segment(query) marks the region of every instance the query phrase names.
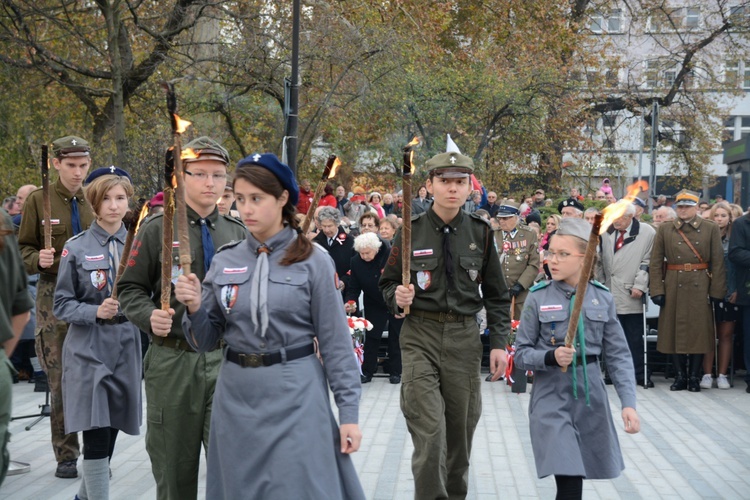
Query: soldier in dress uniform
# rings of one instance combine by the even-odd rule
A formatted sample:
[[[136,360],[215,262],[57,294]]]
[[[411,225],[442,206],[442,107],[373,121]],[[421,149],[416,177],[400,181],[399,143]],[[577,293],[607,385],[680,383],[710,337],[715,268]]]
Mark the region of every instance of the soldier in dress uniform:
[[[697,214],[699,198],[698,193],[682,189],[676,196],[675,207],[678,217],[673,221],[662,223],[657,230],[650,261],[650,286],[653,302],[660,307],[657,348],[660,352],[672,355],[677,377],[669,390],[676,391],[687,389],[692,392],[699,392],[702,375],[702,355],[715,348],[715,337],[712,301],[721,301],[726,295],[726,275],[724,263],[724,255],[719,227],[713,222],[702,218]],[[686,361],[689,361],[689,379]],[[666,266],[659,265],[666,260]]]
[[[635,408],[636,402],[634,371],[626,339],[617,317],[614,301],[605,286],[591,280],[586,290],[578,329],[570,347],[565,345],[565,339],[591,227],[584,219],[564,218],[553,236],[546,254],[553,280],[542,282],[532,288],[526,300],[517,335],[515,363],[521,369],[534,371],[535,377],[529,405],[529,426],[537,473],[540,478],[554,474],[557,485],[557,498],[581,498],[582,479],[610,479],[620,475],[624,465],[604,383],[599,367],[599,357],[604,357],[622,405],[622,417],[627,433],[639,432],[640,422]],[[569,367],[565,373],[560,367]]]
[[[53,141],[52,164],[60,177],[49,185],[51,212],[52,249],[44,249],[44,229],[43,192],[40,188],[31,193],[25,203],[19,234],[19,244],[28,275],[39,274],[37,289],[35,346],[38,358],[48,378],[50,397],[50,423],[53,448],[57,462],[56,477],[65,478],[77,478],[77,459],[80,453],[77,434],[65,434],[65,428],[61,382],[62,376],[62,347],[69,325],[57,319],[53,313],[53,300],[60,258],[65,242],[88,228],[94,219],[93,211],[85,199],[82,186],[91,165],[90,148],[86,141],[77,136],[67,136]]]
[[[170,311],[160,309],[162,237],[163,214],[155,214],[143,223],[133,244],[129,261],[118,286],[120,303],[127,318],[140,329],[152,337],[144,362],[144,368],[147,414],[146,449],[150,457],[159,499],[196,499],[198,492],[198,475],[201,447],[207,448],[213,395],[222,355],[218,344],[199,354],[186,342],[181,324],[186,307],[177,301],[172,290]],[[196,157],[183,160],[185,175],[184,179],[193,272],[202,280],[205,276],[216,249],[227,243],[244,239],[247,233],[243,223],[228,215],[220,215],[215,201],[224,191],[229,157],[227,151],[215,141],[207,137],[200,137],[185,145],[185,149],[192,149]],[[172,280],[173,284],[182,272],[179,262],[178,224],[174,223]]]
[[[483,350],[475,315],[485,306],[490,330],[490,368],[496,381],[504,371],[508,359],[504,349],[510,328],[509,319],[510,302],[490,226],[480,217],[461,210],[471,189],[470,175],[473,171],[473,160],[455,151],[436,155],[426,163],[429,173],[427,187],[434,199],[427,212],[412,217],[411,267],[411,286],[402,286],[402,232],[397,235],[379,285],[392,314],[401,314],[405,306],[411,306],[401,331],[402,371],[401,405],[414,445],[412,467],[415,483],[415,497],[419,499],[462,498],[467,494],[470,452],[473,434],[481,413],[480,369]]]
[[[505,201],[499,208],[497,216],[500,230],[495,232],[495,239],[499,254],[503,273],[510,296],[515,298],[515,309],[513,313],[513,319],[520,319],[524,301],[539,271],[540,257],[538,249],[538,237],[532,229],[520,223],[519,205],[512,201]]]
[[[70,324],[63,348],[64,367],[62,379],[66,433],[83,432],[83,478],[77,498],[109,499],[109,463],[112,457],[118,431],[138,436],[141,423],[142,406],[140,381],[142,373],[140,331],[119,312],[119,304],[112,294],[127,231],[122,221],[128,209],[128,202],[133,192],[129,173],[115,166],[95,169],[86,180],[85,196],[98,218],[89,229],[68,240],[62,252],[54,303],[55,316]]]

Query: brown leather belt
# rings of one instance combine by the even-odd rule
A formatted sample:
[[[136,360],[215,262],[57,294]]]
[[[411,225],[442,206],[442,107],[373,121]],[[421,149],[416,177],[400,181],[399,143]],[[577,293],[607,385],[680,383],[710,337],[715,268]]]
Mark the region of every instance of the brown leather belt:
[[[271,366],[282,362],[283,360],[280,350],[269,353],[247,354],[237,352],[231,348],[227,348],[226,353],[226,359],[245,368],[250,367],[255,368],[263,366]],[[286,361],[291,361],[312,355],[315,351],[314,343],[309,344],[285,350],[286,357]]]
[[[475,320],[474,316],[464,316],[453,313],[422,311],[424,310],[415,310],[411,309],[410,315],[443,323],[460,323],[469,320]]]
[[[689,264],[668,264],[666,267],[667,270],[678,271],[692,272],[693,271],[705,270],[709,268],[708,263],[701,263],[693,264],[687,263]]]
[[[189,344],[186,339],[173,337],[160,337],[153,335],[151,337],[151,342],[156,345],[171,348],[188,352],[196,352]],[[222,339],[218,343],[207,352],[211,352],[222,347],[224,345]]]

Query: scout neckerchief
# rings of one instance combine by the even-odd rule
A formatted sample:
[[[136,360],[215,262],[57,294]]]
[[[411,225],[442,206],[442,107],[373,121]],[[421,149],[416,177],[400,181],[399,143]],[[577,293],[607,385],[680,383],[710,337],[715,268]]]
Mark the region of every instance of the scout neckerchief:
[[[109,271],[107,275],[107,286],[109,295],[111,296],[114,286],[114,282],[119,265],[120,257],[117,246],[117,240],[115,235],[111,235],[108,239],[108,257]]]
[[[257,258],[256,267],[251,284],[250,298],[251,306],[251,313],[253,321],[259,328],[260,337],[265,337],[268,325],[267,297],[268,277],[269,272],[268,255],[274,250],[265,244],[261,244],[256,251]]]
[[[589,386],[588,379],[586,359],[586,349],[583,316],[579,315],[576,335],[578,342],[578,346],[580,349],[580,358],[582,361],[586,405],[590,406]],[[573,368],[572,373],[574,399],[578,400],[577,381],[577,360],[578,356],[574,354],[572,364]],[[574,300],[571,299],[569,309],[571,315],[572,313]]]

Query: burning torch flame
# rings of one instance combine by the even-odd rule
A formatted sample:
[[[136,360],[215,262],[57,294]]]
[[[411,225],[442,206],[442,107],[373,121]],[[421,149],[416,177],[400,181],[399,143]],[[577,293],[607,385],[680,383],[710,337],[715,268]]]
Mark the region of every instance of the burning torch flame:
[[[328,179],[331,179],[335,177],[337,170],[337,169],[341,164],[341,162],[338,157],[334,160]]]
[[[180,134],[184,133],[189,126],[193,124],[189,121],[181,119],[177,114],[174,114],[175,120],[176,120],[177,128],[176,133]]]
[[[405,148],[405,152],[409,151],[409,158],[410,174],[413,175],[415,171],[414,162],[413,164],[414,151],[411,147],[418,145],[420,141],[418,136],[415,136],[407,145]]]
[[[641,191],[648,191],[648,184],[645,180],[641,180],[627,187],[627,196],[606,207],[602,211],[603,217],[600,232],[602,235],[615,220],[621,217],[625,212],[627,208],[633,201]]]
[[[148,213],[149,209],[148,203],[144,203],[142,207],[137,220],[135,232],[137,233],[140,227],[141,222],[143,221]]]
[[[199,157],[198,156],[193,149],[189,148],[187,148],[182,151],[180,156],[182,160],[189,159],[196,159]]]

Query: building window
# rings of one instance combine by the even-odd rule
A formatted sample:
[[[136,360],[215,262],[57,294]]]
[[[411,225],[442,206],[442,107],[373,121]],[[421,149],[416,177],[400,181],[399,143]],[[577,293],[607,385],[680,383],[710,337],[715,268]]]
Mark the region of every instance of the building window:
[[[750,116],[743,116],[742,115],[741,120],[740,139],[744,139],[749,136],[750,136]]]
[[[725,83],[729,85],[734,86],[738,85],[738,80],[740,68],[739,67],[739,61],[729,61],[725,64],[724,79]]]
[[[685,23],[685,28],[690,29],[698,28],[700,25],[700,8],[693,7],[686,8]]]
[[[667,88],[671,88],[674,83],[676,78],[677,72],[674,70],[668,70],[664,72],[664,83]]]
[[[594,33],[618,33],[622,32],[622,11],[619,9],[611,9],[608,13],[596,12],[592,13],[590,17],[590,30]]]
[[[602,126],[606,128],[611,128],[615,127],[616,123],[617,113],[604,113],[602,116]]]
[[[609,14],[607,21],[607,31],[610,33],[617,33],[621,32],[621,9],[613,9]]]
[[[723,142],[729,142],[734,141],[735,122],[737,117],[731,115],[724,123],[724,132],[722,138]]]
[[[619,78],[617,70],[607,70],[605,74],[605,82],[608,87],[617,87],[619,84]]]
[[[743,73],[742,88],[745,89],[750,89],[750,61],[744,61],[743,64]]]

